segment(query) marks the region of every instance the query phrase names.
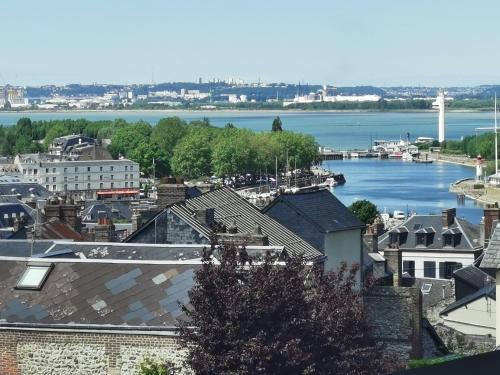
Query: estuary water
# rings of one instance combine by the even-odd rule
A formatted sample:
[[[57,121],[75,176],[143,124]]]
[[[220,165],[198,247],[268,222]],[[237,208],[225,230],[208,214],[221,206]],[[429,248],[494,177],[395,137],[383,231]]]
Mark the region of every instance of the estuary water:
[[[0,124],[9,125],[15,124],[20,117],[29,117],[33,120],[44,120],[69,118],[76,119],[102,120],[122,118],[128,121],[143,120],[155,125],[161,117],[178,116],[187,121],[198,120],[207,117],[213,125],[222,126],[230,122],[238,127],[251,129],[257,131],[269,130],[275,116],[281,116],[284,129],[306,133],[314,136],[319,144],[337,149],[368,148],[374,139],[405,139],[408,132],[412,140],[419,136],[437,137],[437,112],[299,112],[277,111],[116,111],[91,111],[87,112],[40,112],[0,113]],[[474,176],[474,170],[469,167],[444,163],[418,164],[394,160],[359,159],[360,160],[328,161],[324,165],[333,171],[344,173],[347,180],[346,185],[335,188],[334,192],[347,206],[357,199],[367,199],[375,203],[381,211],[391,212],[395,210],[414,211],[421,214],[439,213],[442,208],[457,207],[459,216],[464,217],[477,224],[482,216],[482,209],[476,206],[474,201],[457,202],[456,196],[448,192],[449,185],[456,180]],[[446,138],[457,140],[464,136],[473,135],[482,131],[476,129],[492,126],[493,112],[453,112],[446,114]]]

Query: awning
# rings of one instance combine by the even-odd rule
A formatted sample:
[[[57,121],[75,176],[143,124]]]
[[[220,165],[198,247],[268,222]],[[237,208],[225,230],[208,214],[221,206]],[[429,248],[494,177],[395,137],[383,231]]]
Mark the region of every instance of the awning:
[[[134,195],[139,193],[139,190],[137,189],[112,189],[108,190],[105,190],[97,191],[97,195]]]

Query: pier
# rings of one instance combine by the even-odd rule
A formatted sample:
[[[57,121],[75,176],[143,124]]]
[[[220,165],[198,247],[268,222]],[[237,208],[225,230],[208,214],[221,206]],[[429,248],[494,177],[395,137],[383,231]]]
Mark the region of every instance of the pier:
[[[361,158],[378,158],[387,159],[389,154],[385,153],[374,152],[366,150],[335,150],[325,147],[320,147],[320,156],[322,161],[333,160],[339,160]]]

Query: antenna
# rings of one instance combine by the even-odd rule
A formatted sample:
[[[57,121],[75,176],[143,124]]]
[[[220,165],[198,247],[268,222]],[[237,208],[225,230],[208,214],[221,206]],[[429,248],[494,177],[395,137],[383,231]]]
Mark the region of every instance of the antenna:
[[[494,114],[494,123],[495,143],[495,174],[498,174],[498,145],[497,126],[497,97],[495,92]]]

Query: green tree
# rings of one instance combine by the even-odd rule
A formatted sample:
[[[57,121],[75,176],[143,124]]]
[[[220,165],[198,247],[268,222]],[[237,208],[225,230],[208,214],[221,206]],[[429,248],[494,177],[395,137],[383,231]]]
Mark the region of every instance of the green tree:
[[[357,218],[366,224],[372,224],[375,219],[379,213],[377,209],[376,205],[367,200],[360,200],[351,204],[348,208]]]
[[[257,155],[252,143],[253,133],[247,130],[231,128],[227,128],[218,136],[213,147],[211,162],[213,173],[217,176],[221,177],[225,175],[233,175],[238,173],[255,171],[255,162]]]
[[[186,135],[188,131],[187,124],[182,120],[178,117],[170,117],[168,118],[161,119],[153,129],[152,132],[152,141],[156,143],[166,154],[171,156],[175,147],[180,140]]]
[[[149,143],[151,132],[151,125],[143,121],[132,124],[128,124],[125,126],[119,126],[115,131],[112,137],[111,143],[108,149],[115,158],[121,155],[129,158],[130,153],[141,143]]]
[[[147,176],[152,176],[153,170],[153,158],[155,161],[155,177],[160,178],[168,175],[170,171],[169,160],[167,155],[156,143],[152,143],[142,140],[135,148],[131,150],[128,156],[131,160],[135,161],[140,164],[140,170]]]
[[[201,127],[194,129],[190,129],[189,133],[178,143],[173,152],[173,156],[171,160],[171,167],[174,173],[179,176],[183,176],[187,178],[196,178],[210,175],[211,155],[211,143],[213,135],[210,129]]]
[[[282,130],[282,122],[279,116],[278,116],[273,120],[272,125],[272,131],[275,132],[281,132]]]

